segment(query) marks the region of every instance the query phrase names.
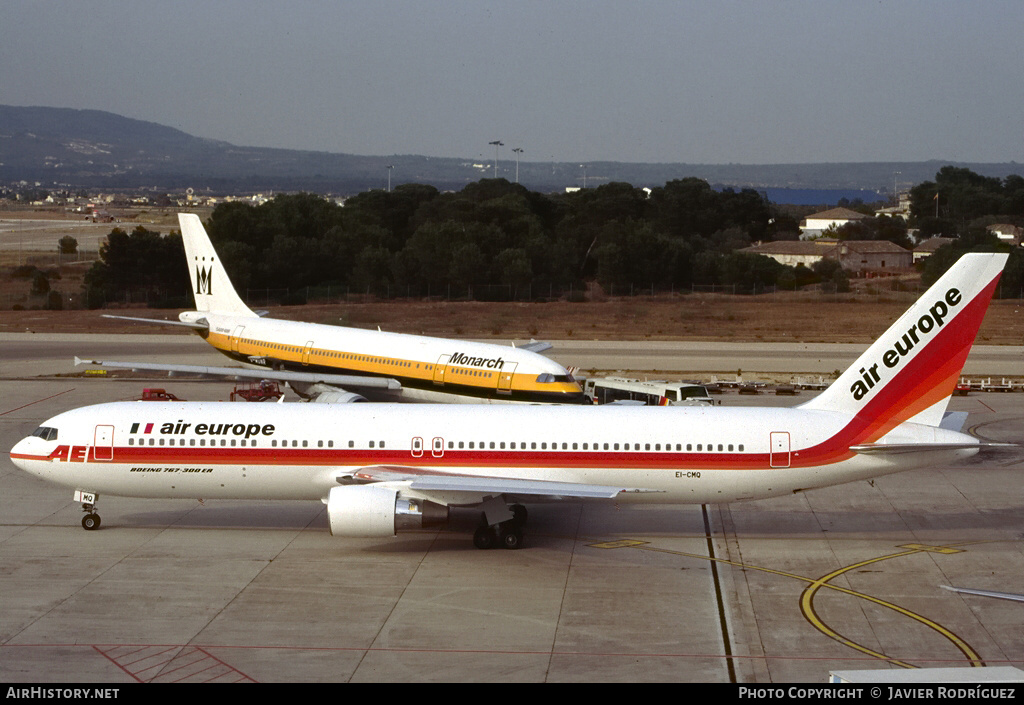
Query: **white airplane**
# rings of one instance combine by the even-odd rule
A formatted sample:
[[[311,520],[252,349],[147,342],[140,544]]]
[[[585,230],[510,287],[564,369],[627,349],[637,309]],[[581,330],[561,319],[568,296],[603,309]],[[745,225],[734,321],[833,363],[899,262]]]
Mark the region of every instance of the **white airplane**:
[[[198,216],[191,214],[178,214],[197,310],[180,313],[178,322],[121,316],[105,317],[191,328],[225,356],[259,369],[74,359],[76,363],[108,367],[287,381],[298,392],[317,401],[344,402],[373,400],[461,403],[582,403],[586,400],[580,386],[563,366],[537,353],[552,346],[535,342],[516,347],[263,318],[248,308],[235,291]]]
[[[38,477],[72,489],[86,514],[82,526],[97,528],[96,495],[167,498],[320,499],[326,504],[331,534],[346,537],[380,537],[444,522],[450,506],[478,508],[482,518],[473,540],[479,548],[521,546],[526,503],[591,498],[618,502],[715,503],[772,497],[962,459],[979,452],[979,440],[959,431],[964,415],[944,413],[1006,260],[1006,254],[966,254],[822,394],[796,408],[595,406],[502,406],[246,404],[187,402],[101,404],[68,411],[48,420],[11,450],[12,462]]]

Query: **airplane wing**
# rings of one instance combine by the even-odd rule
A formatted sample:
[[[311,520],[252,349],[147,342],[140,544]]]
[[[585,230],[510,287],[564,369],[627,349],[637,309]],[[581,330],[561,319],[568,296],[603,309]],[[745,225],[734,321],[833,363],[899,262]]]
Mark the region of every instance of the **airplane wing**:
[[[390,378],[332,374],[320,374],[309,372],[296,372],[266,369],[256,369],[132,362],[85,360],[75,357],[75,366],[85,364],[114,369],[147,370],[184,374],[192,374],[237,379],[272,379],[281,381],[300,382],[313,384],[320,383],[347,387],[398,390],[402,389],[400,381]]]
[[[500,495],[508,497],[529,497],[531,501],[545,500],[554,501],[570,499],[614,499],[624,493],[653,493],[662,491],[653,489],[566,482],[557,482],[540,480],[486,476],[462,475],[438,472],[428,468],[416,468],[392,466],[371,466],[352,471],[348,470],[337,473],[336,478],[340,484],[400,483],[415,491],[426,494],[439,493],[449,497],[453,494],[464,494],[468,503],[476,502],[482,497]]]
[[[210,325],[203,319],[199,322],[193,323],[174,320],[166,320],[124,316],[102,314],[101,317],[113,319],[152,324],[176,326],[200,330],[208,330]]]
[[[553,348],[553,345],[547,342],[541,342],[532,340],[528,343],[517,346],[517,349],[526,350],[531,352],[540,353]]]

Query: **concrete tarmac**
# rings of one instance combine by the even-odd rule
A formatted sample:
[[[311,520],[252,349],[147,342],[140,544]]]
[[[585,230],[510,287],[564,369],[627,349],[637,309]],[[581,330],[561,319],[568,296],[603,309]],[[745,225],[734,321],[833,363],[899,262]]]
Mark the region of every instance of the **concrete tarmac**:
[[[1019,602],[948,592],[941,585],[1020,593],[1024,564],[1024,450],[980,457],[963,466],[930,468],[787,497],[732,505],[639,507],[597,503],[532,506],[523,550],[479,551],[472,547],[473,514],[458,511],[448,529],[403,533],[392,539],[339,540],[330,536],[322,503],[100,498],[101,530],[82,531],[80,508],[67,490],[48,485],[0,459],[0,681],[61,682],[549,681],[824,682],[832,670],[1024,666],[1024,612]],[[141,341],[36,338],[31,342],[0,339],[0,446],[5,452],[49,417],[72,407],[138,396],[143,386],[162,386],[188,400],[226,399],[233,385],[223,382],[57,377],[73,370],[68,353],[117,359],[225,360],[192,339]],[[1019,442],[1024,438],[1024,394],[976,394],[951,399],[950,409],[969,412],[966,429],[987,440]],[[722,405],[793,405],[810,398],[806,392],[794,397],[722,395]],[[648,368],[624,358],[623,370]]]

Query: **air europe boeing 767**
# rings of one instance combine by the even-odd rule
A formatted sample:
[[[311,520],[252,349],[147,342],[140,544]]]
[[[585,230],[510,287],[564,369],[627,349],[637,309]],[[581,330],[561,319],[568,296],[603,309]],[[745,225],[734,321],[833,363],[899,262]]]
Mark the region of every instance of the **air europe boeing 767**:
[[[473,540],[478,547],[521,546],[527,503],[588,499],[654,503],[714,503],[773,497],[962,459],[979,452],[979,440],[958,430],[964,419],[944,412],[1007,259],[1005,254],[966,254],[822,394],[795,408],[664,407],[547,405],[536,406],[346,405],[121,402],[84,407],[55,416],[13,448],[10,458],[28,473],[74,490],[86,513],[84,527],[97,527],[96,495],[171,498],[307,499],[325,502],[331,534],[342,537],[385,537],[402,530],[444,523],[450,507],[477,507],[482,518]]]
[[[584,403],[582,389],[563,366],[537,353],[551,345],[533,342],[516,347],[258,317],[238,296],[198,216],[191,214],[178,214],[197,310],[181,313],[177,322],[118,316],[107,317],[192,328],[220,353],[251,367],[247,369],[151,363],[75,360],[107,367],[154,370],[286,381],[304,396],[320,401],[404,401],[454,403]]]

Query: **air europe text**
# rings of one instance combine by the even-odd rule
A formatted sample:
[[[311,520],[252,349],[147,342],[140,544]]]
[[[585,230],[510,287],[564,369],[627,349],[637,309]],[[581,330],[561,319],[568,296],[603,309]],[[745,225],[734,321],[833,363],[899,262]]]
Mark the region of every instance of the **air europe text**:
[[[910,356],[915,347],[926,344],[928,338],[942,327],[947,317],[954,314],[954,310],[962,301],[962,294],[957,288],[952,288],[929,308],[927,313],[916,320],[900,338],[896,340],[893,346],[882,353],[880,361],[858,369],[861,376],[850,388],[853,398],[858,401],[865,397],[874,386],[882,380],[882,374],[879,370],[880,364],[889,369],[896,368],[903,359]]]

